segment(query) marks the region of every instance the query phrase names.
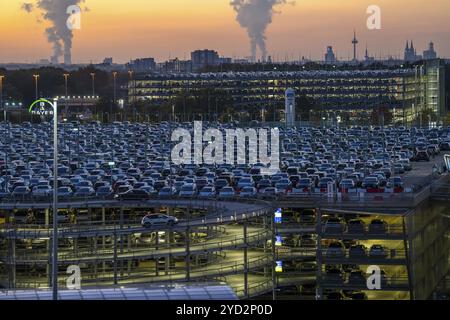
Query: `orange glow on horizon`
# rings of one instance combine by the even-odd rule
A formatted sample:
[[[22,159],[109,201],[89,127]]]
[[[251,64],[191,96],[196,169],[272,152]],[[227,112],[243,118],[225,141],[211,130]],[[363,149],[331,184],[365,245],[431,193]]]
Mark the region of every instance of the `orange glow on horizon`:
[[[249,55],[249,43],[246,32],[235,20],[235,13],[229,4],[229,0],[129,0],[125,2],[102,0],[85,0],[89,11],[82,14],[82,29],[74,31],[73,62],[98,62],[110,55],[118,62],[125,62],[133,58],[151,56],[161,60],[171,57],[189,58],[189,52],[198,48],[209,48],[217,50],[221,55],[243,57]],[[446,0],[431,0],[426,3],[422,0],[376,0],[377,4],[382,8],[382,31],[369,31],[366,27],[366,6],[373,4],[373,0],[344,0],[332,2],[325,0],[297,0],[295,6],[287,5],[278,7],[272,23],[267,30],[268,52],[277,60],[302,56],[322,59],[326,46],[332,45],[339,58],[345,59],[352,54],[351,41],[353,29],[357,30],[357,36],[360,41],[358,53],[362,58],[367,43],[371,55],[402,55],[406,40],[413,40],[420,55],[430,41],[434,41],[439,55],[450,57],[450,2]],[[51,56],[51,46],[47,43],[44,33],[47,22],[37,23],[38,12],[26,13],[20,9],[21,0],[0,1],[0,30],[3,38],[0,44],[0,62],[33,62]]]

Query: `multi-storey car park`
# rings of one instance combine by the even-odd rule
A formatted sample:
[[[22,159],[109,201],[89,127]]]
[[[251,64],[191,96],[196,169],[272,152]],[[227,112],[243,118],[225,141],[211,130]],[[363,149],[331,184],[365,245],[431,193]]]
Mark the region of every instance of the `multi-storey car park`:
[[[66,286],[66,270],[71,264],[81,267],[82,288],[178,283],[221,282],[228,284],[240,298],[272,297],[285,298],[312,298],[427,299],[445,289],[450,247],[448,236],[449,184],[448,174],[435,172],[430,176],[432,164],[441,164],[439,156],[429,162],[412,164],[411,172],[403,175],[404,187],[397,191],[339,188],[314,188],[308,191],[297,188],[287,192],[246,199],[237,195],[226,199],[165,197],[154,194],[137,197],[102,197],[98,195],[68,195],[60,197],[58,242],[59,284],[62,289]],[[155,158],[147,166],[157,169],[147,174],[171,174],[171,169],[188,179],[190,167],[180,168],[160,164],[168,149],[161,135],[159,144],[151,138],[154,131],[142,136],[143,125],[122,124],[107,126],[67,126],[60,133],[61,153],[61,175],[69,177],[70,173],[62,174],[67,168],[87,181],[101,175],[100,169],[113,175],[122,175],[110,167],[115,161],[118,168],[129,162],[134,165],[122,167],[129,173],[115,182],[135,178],[134,184],[145,179],[136,179],[136,170],[142,163],[140,159]],[[50,197],[1,193],[0,260],[2,290],[49,288],[51,279],[51,257],[52,217]],[[41,166],[51,151],[45,141],[46,125],[8,127],[9,132],[16,142],[1,146],[7,163],[2,163],[8,187],[14,180],[15,188],[23,187],[17,178],[32,174],[19,159],[24,154],[41,177],[51,178],[51,172]],[[149,213],[163,213],[179,218],[177,225],[149,228],[142,227],[141,218]],[[368,290],[366,268],[376,265],[381,269],[381,290]],[[346,153],[345,162],[356,166],[360,155],[357,150]],[[115,154],[103,155],[98,167],[92,165],[100,156],[95,151],[107,147]],[[141,137],[148,139],[139,142],[152,148],[142,148],[131,143]],[[34,130],[44,139],[38,142],[35,136],[28,136]],[[317,139],[327,139],[317,136],[321,129],[310,129]],[[424,134],[433,141],[435,132]],[[80,189],[86,184],[78,181]],[[373,150],[378,149],[374,141]]]
[[[380,101],[394,112],[394,117],[398,122],[410,123],[419,118],[421,113],[427,110],[433,111],[439,120],[445,113],[445,69],[439,60],[432,60],[421,66],[391,70],[387,69],[346,71],[340,70],[329,71],[325,70],[284,72],[279,71],[209,73],[187,73],[139,75],[129,81],[127,88],[129,102],[145,101],[153,105],[171,103],[181,95],[192,97],[199,96],[204,90],[213,88],[225,92],[227,96],[232,98],[234,106],[238,108],[259,107],[272,105],[278,107],[284,106],[285,93],[288,88],[293,88],[297,96],[304,96],[318,102],[322,111],[341,111],[356,115],[379,106]],[[215,102],[211,101],[212,109]],[[423,119],[424,124],[428,119]]]

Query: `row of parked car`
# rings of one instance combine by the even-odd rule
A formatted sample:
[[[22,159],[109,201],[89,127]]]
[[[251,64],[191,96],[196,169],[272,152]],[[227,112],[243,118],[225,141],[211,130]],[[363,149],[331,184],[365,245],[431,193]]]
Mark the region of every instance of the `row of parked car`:
[[[347,251],[344,244],[338,241],[334,241],[328,245],[328,246],[325,250],[325,256],[328,258],[342,258],[359,259],[366,258],[381,259],[385,259],[391,256],[391,252],[387,248],[382,245],[378,244],[374,244],[369,248],[362,244],[355,244],[351,246]]]
[[[325,192],[330,183],[341,189],[363,188],[370,190],[389,188],[404,189],[402,174],[412,169],[411,161],[416,159],[416,149],[432,145],[437,155],[446,145],[445,131],[436,129],[430,130],[398,128],[365,128],[359,127],[347,128],[281,128],[281,164],[279,172],[270,176],[265,175],[262,164],[231,164],[201,165],[195,164],[175,165],[171,162],[170,155],[172,150],[171,133],[173,129],[181,127],[192,130],[192,124],[161,123],[157,124],[138,124],[124,123],[102,124],[97,123],[83,124],[75,122],[61,124],[59,129],[58,196],[62,198],[78,197],[85,198],[92,197],[106,199],[144,199],[154,197],[171,197],[228,198],[233,197],[254,198],[258,197],[269,198],[281,195]],[[36,124],[24,123],[20,125],[1,123],[0,128],[0,198],[24,199],[29,198],[50,198],[53,191],[53,154],[51,126],[45,123]],[[230,124],[210,124],[222,130],[232,128]]]
[[[338,217],[330,217],[324,224],[323,228],[323,232],[327,234],[338,234],[343,233],[359,235],[364,234],[379,235],[385,234],[389,232],[389,225],[385,220],[381,219],[372,219],[368,225],[361,219],[357,218],[356,219],[352,219],[346,222],[342,219]]]

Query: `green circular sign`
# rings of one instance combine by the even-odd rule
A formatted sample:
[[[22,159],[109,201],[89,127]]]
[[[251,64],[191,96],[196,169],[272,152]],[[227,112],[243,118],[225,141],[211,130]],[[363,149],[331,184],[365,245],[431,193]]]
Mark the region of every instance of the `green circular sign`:
[[[52,117],[54,113],[54,104],[48,100],[43,98],[42,98],[35,101],[31,104],[29,108],[29,112],[32,114],[38,115],[43,119],[48,117]]]

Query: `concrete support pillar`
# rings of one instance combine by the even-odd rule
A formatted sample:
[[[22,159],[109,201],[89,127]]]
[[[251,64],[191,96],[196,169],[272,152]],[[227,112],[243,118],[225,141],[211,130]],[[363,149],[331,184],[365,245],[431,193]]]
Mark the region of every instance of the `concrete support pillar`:
[[[248,238],[247,225],[247,221],[244,221],[243,228],[244,248],[244,293],[246,298],[249,298],[248,283],[248,274],[249,270],[248,263]]]
[[[317,280],[316,299],[318,300],[322,300],[324,299],[323,294],[323,289],[322,285],[323,279],[322,271],[323,257],[322,252],[323,254],[322,243],[322,222],[321,224],[322,216],[322,212],[320,208],[316,208],[316,222],[317,244],[317,250],[316,254],[317,260]]]
[[[128,235],[127,236],[127,246],[128,252],[131,252],[132,239],[132,235],[130,234]],[[131,270],[133,261],[133,259],[129,259],[127,262],[127,272],[129,276],[131,274]]]
[[[113,242],[113,266],[114,280],[114,285],[117,285],[118,281],[117,268],[117,233],[118,232],[114,231]]]
[[[97,256],[98,258],[98,239],[95,235],[93,238],[94,243],[93,244],[93,250],[96,258]],[[98,277],[98,269],[97,271],[98,263],[96,262],[94,262],[94,278],[97,279]]]
[[[101,210],[101,220],[103,228],[105,226],[106,214],[106,209],[103,207]],[[106,244],[105,234],[104,236],[103,234],[102,239],[102,250],[105,250]],[[106,271],[106,262],[102,262],[102,268],[104,274]]]
[[[173,231],[171,230],[167,230],[166,233],[166,248],[169,249],[173,244],[174,238]],[[171,256],[170,254],[165,257],[165,269],[166,275],[170,273],[171,261]]]
[[[49,287],[51,287],[52,280],[51,277],[51,263],[50,265],[51,259],[51,243],[50,236],[46,241],[46,246],[48,254],[48,262],[46,266],[46,276]],[[49,208],[45,208],[44,218],[45,228],[50,232],[50,212]]]
[[[16,238],[10,239],[9,244],[9,272],[9,288],[11,289],[15,289],[16,287],[16,239],[14,239]]]
[[[186,245],[185,249],[186,253],[185,259],[186,275],[186,281],[190,281],[190,268],[191,270],[190,263],[190,213],[188,208],[186,211],[187,226],[186,229],[186,242],[185,240]]]
[[[120,226],[120,230],[123,230],[124,224],[124,209],[122,206],[120,209],[120,215],[119,220]],[[120,239],[120,253],[123,254],[124,250],[124,237],[122,233],[121,232]],[[123,276],[124,262],[121,258],[120,263],[120,275]]]
[[[157,257],[154,258],[155,262],[155,275],[158,276],[159,274],[159,258]],[[156,231],[155,244],[155,248],[156,252],[158,251],[159,247],[159,233],[160,232]]]
[[[267,221],[268,219],[267,217],[263,217],[263,228],[266,230],[270,228],[271,228]],[[264,241],[263,244],[263,248],[265,253],[268,254],[271,250],[271,248],[269,248],[266,241]],[[268,277],[270,272],[270,271],[269,267],[265,266],[264,269],[264,277]]]

